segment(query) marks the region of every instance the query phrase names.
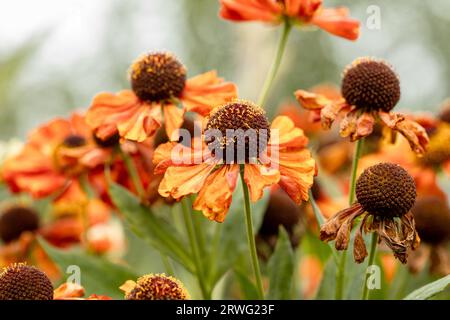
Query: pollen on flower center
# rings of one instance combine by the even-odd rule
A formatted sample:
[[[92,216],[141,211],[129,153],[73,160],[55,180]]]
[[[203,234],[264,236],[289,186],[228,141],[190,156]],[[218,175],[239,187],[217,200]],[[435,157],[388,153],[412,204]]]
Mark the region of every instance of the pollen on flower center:
[[[213,111],[206,125],[205,138],[210,150],[215,154],[220,150],[225,161],[231,161],[239,163],[247,162],[252,158],[257,158],[261,152],[266,149],[270,136],[270,125],[264,110],[249,101],[240,100],[236,100],[220,107]]]
[[[0,274],[0,300],[53,300],[53,287],[49,278],[40,270],[32,266],[28,266],[24,264],[14,264],[4,269]]]
[[[185,85],[186,77],[186,68],[177,60],[173,54],[157,52],[151,53],[140,58],[132,64],[130,72],[131,84],[132,88],[135,93],[141,100],[151,102],[157,102],[180,96]]]
[[[126,299],[129,300],[189,300],[189,295],[181,282],[174,278],[163,274],[150,274],[141,277],[130,291],[126,293]]]
[[[365,111],[383,111],[388,112],[394,108],[400,98],[400,85],[399,78],[390,65],[385,62],[368,58],[359,58],[345,69],[342,81],[341,90],[343,96],[350,105],[354,105],[357,109]]]
[[[38,229],[39,223],[39,218],[37,213],[33,209],[25,207],[19,206],[14,206],[7,209],[2,213],[0,215],[0,237],[3,242],[7,243],[12,241],[18,239],[23,232],[28,231],[34,231]]]
[[[408,172],[398,165],[390,163],[380,163],[366,169],[357,180],[356,189],[356,194],[357,200],[367,212],[371,214],[386,217],[400,217],[407,213],[411,209],[415,202],[416,196],[416,187],[413,179]]]
[[[79,135],[70,135],[66,137],[63,142],[63,146],[70,148],[75,148],[80,147],[86,144],[86,140],[83,136]]]

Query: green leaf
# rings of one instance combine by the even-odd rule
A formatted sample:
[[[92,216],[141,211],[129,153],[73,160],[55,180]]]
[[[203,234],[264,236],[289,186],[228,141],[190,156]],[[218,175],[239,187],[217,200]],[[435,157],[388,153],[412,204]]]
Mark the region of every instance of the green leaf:
[[[141,205],[139,199],[133,194],[122,186],[114,183],[110,183],[109,188],[109,193],[114,203],[122,214],[123,214],[128,225],[135,234],[146,241],[152,246],[164,254],[171,257],[185,267],[188,271],[192,272],[195,270],[188,245],[183,242],[183,237],[179,234],[177,230],[170,225],[163,219],[159,218],[152,213],[150,209]]]
[[[325,265],[321,282],[320,286],[316,295],[316,300],[330,300],[335,298],[336,282],[336,274],[337,270],[335,261],[330,258]]]
[[[269,277],[269,291],[267,297],[269,299],[283,300],[290,299],[291,297],[294,267],[294,255],[289,238],[288,234],[284,228],[280,226],[277,244],[275,250],[268,263]]]
[[[414,291],[404,298],[404,300],[426,300],[445,290],[449,285],[450,283],[450,275],[448,275],[444,277],[426,285]]]
[[[246,300],[257,300],[258,298],[258,294],[257,289],[254,284],[249,278],[247,274],[239,268],[235,268],[234,273],[238,282],[240,286],[243,297]]]
[[[122,299],[124,295],[119,288],[126,280],[136,280],[139,275],[125,266],[115,264],[102,257],[87,254],[79,249],[63,250],[57,249],[46,242],[42,239],[39,239],[39,242],[50,257],[58,266],[62,274],[66,276],[65,282],[69,276],[74,275],[74,273],[67,273],[69,266],[76,266],[80,268],[81,284],[84,288],[87,296],[92,294],[105,295],[115,299]]]

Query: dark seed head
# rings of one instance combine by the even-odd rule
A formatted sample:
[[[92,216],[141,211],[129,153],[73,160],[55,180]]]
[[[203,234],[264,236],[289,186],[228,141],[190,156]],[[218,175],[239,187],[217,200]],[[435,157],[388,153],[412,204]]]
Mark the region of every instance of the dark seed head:
[[[416,187],[413,179],[408,172],[398,165],[390,163],[380,163],[366,169],[357,180],[356,189],[356,194],[357,200],[368,213],[385,217],[399,217],[404,215],[411,209],[415,202],[416,196]]]
[[[104,148],[108,148],[116,146],[119,142],[120,141],[120,137],[119,133],[116,133],[105,140],[104,140],[100,138],[94,133],[93,136],[93,138],[95,142],[99,147]]]
[[[63,144],[66,147],[71,148],[75,148],[83,146],[86,144],[86,140],[83,136],[79,135],[69,135],[64,139]]]
[[[383,111],[388,112],[394,108],[400,98],[400,85],[399,78],[390,65],[382,61],[368,58],[359,58],[346,68],[344,72],[341,88],[343,96],[350,105],[354,105],[358,109],[364,111]]]
[[[148,54],[138,59],[131,67],[130,75],[132,88],[135,93],[141,100],[151,102],[158,102],[172,98],[176,98],[180,97],[186,81],[186,68],[177,60],[173,54],[165,52],[157,52]]]
[[[435,196],[419,197],[412,210],[416,224],[416,228],[422,241],[432,244],[438,244],[450,239],[450,209],[447,201]]]
[[[126,294],[125,299],[130,300],[188,300],[189,296],[182,283],[178,280],[172,277],[161,274],[149,274],[138,279],[134,288]]]
[[[28,266],[24,264],[14,264],[4,269],[0,275],[0,300],[53,300],[53,287],[49,278],[40,270],[32,266]]]
[[[34,231],[38,229],[39,223],[39,218],[37,212],[31,208],[19,206],[15,206],[7,209],[0,215],[0,237],[3,242],[7,243],[12,241],[18,239],[23,232],[28,231]]]
[[[218,150],[222,150],[222,156],[226,163],[235,162],[239,163],[248,162],[252,158],[257,158],[261,152],[265,150],[270,137],[270,125],[264,110],[249,101],[240,100],[236,100],[220,107],[213,111],[206,125],[205,138],[210,150],[214,153]],[[217,137],[218,131],[222,135]]]

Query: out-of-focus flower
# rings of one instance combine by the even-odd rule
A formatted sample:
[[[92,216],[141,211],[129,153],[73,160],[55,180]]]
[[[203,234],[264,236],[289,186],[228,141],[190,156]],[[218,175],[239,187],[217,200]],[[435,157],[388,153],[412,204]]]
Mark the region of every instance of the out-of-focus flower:
[[[416,249],[420,241],[415,228],[414,218],[410,210],[415,203],[416,195],[416,189],[413,178],[401,167],[395,164],[387,163],[381,163],[368,168],[359,177],[356,184],[356,195],[357,201],[349,208],[338,212],[321,227],[320,236],[322,241],[335,240],[335,246],[337,250],[347,250],[350,239],[350,234],[354,222],[357,217],[363,216],[363,220],[355,235],[354,244],[354,258],[357,263],[362,263],[367,255],[365,243],[362,232],[376,232],[379,237],[379,241],[383,241],[393,252],[395,257],[403,263],[407,263],[408,249]]]
[[[120,288],[121,290],[125,292],[125,299],[128,300],[189,300],[190,298],[189,294],[182,283],[176,278],[162,274],[149,274],[141,277],[135,282],[131,280],[126,281]]]
[[[321,261],[316,257],[312,255],[307,255],[300,258],[299,269],[299,274],[301,282],[301,286],[302,296],[303,299],[313,299],[320,285],[322,279],[323,273],[323,267]]]
[[[126,247],[126,241],[124,231],[121,224],[118,220],[111,219],[108,222],[96,224],[89,228],[86,235],[87,241],[87,245],[90,250],[98,254],[107,254],[108,256],[113,258],[122,256],[124,254]]]
[[[51,195],[60,195],[74,187],[78,184],[78,177],[99,165],[105,163],[110,156],[111,150],[101,147],[96,143],[91,130],[86,124],[83,115],[75,113],[68,119],[57,118],[39,127],[30,134],[27,142],[19,154],[6,160],[2,169],[3,178],[13,192],[27,192],[37,199]]]
[[[3,163],[5,159],[14,156],[19,153],[23,146],[23,142],[18,139],[13,138],[8,141],[0,141],[0,172]],[[0,180],[1,182],[1,178],[0,176]]]
[[[178,144],[170,143],[159,146],[155,153],[154,161],[156,165],[155,172],[160,174],[164,173],[164,177],[159,187],[159,193],[164,197],[170,196],[175,199],[179,199],[186,195],[199,193],[193,205],[196,210],[201,210],[208,219],[223,222],[230,206],[239,173],[239,163],[244,164],[244,180],[248,187],[251,200],[256,201],[262,197],[264,188],[277,184],[297,203],[308,199],[308,190],[312,185],[315,172],[315,163],[306,147],[308,140],[301,129],[295,127],[292,121],[288,117],[282,116],[276,117],[270,126],[264,110],[248,101],[236,100],[213,110],[209,116],[205,133],[217,131],[221,133],[222,138],[212,140],[203,134],[201,141],[194,139],[193,148],[188,148]],[[228,129],[234,132],[245,131],[250,129],[255,133],[258,146],[255,150],[251,149],[248,142],[244,139],[229,139],[225,136]],[[173,149],[182,151],[180,157],[186,161],[173,161]],[[222,150],[221,154],[214,154],[216,150]],[[233,153],[233,159],[230,159],[230,153]],[[280,139],[272,139],[276,135]]]
[[[331,100],[322,95],[302,90],[296,90],[295,95],[302,107],[316,112],[320,109],[321,122],[324,129],[329,129],[339,114],[345,115],[340,124],[340,134],[344,137],[350,137],[351,142],[370,135],[373,131],[376,120],[381,119],[382,123],[391,129],[402,134],[408,141],[415,152],[422,155],[425,151],[428,143],[428,136],[424,128],[417,123],[400,114],[391,111],[396,105],[400,97],[400,85],[399,78],[390,65],[383,61],[365,57],[356,59],[344,72],[341,88],[343,98],[339,101]]]
[[[172,139],[172,133],[182,125],[184,113],[188,111],[194,111],[200,113],[208,113],[212,106],[223,104],[237,96],[237,90],[235,85],[218,77],[215,71],[211,71],[186,80],[186,68],[177,60],[173,54],[165,52],[155,52],[140,57],[131,67],[130,74],[132,90],[124,90],[116,94],[106,93],[100,93],[94,98],[86,116],[87,122],[95,131],[97,137],[104,140],[118,133],[125,139],[141,142],[153,135],[163,122],[168,137]],[[176,107],[180,103],[182,108]]]
[[[284,19],[288,19],[294,24],[300,26],[316,26],[334,35],[351,40],[356,40],[359,35],[359,21],[350,17],[348,9],[344,7],[330,8],[324,8],[322,5],[322,0],[284,0],[280,1],[276,0],[220,0],[221,5],[220,16],[225,19],[238,22],[253,21],[257,21],[274,24],[280,24]]]
[[[422,242],[425,246],[421,245],[417,254],[413,253],[409,262],[410,269],[414,272],[418,272],[423,268],[426,261],[430,261],[430,271],[437,274],[444,275],[450,274],[450,257],[448,249],[448,245],[450,238],[450,210],[447,199],[431,196],[418,198],[418,200],[412,210],[416,223],[416,227]]]
[[[53,287],[49,278],[41,271],[35,267],[24,264],[14,264],[2,269],[0,276],[0,300],[53,300]]]
[[[442,168],[447,174],[450,178],[450,123],[442,122],[437,125],[435,129],[430,135],[430,141],[426,152],[422,158],[416,160],[425,166],[433,168]]]
[[[448,123],[450,123],[450,98],[448,98],[444,101],[443,101],[440,107],[439,118],[442,121]]]

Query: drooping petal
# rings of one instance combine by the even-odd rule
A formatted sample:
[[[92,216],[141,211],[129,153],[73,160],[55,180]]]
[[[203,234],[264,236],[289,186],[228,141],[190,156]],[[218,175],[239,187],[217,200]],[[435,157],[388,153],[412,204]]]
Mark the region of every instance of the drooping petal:
[[[244,179],[248,187],[250,195],[251,201],[255,202],[263,196],[263,192],[264,188],[275,184],[279,182],[280,176],[280,171],[276,170],[260,165],[256,164],[245,164]]]
[[[179,199],[183,196],[190,194],[198,193],[203,186],[207,178],[214,169],[217,162],[210,161],[201,164],[186,166],[172,166],[167,169],[161,182],[158,191],[164,198],[170,196],[175,199]]]
[[[299,89],[294,94],[297,100],[302,107],[309,110],[315,110],[324,108],[325,106],[330,104],[332,101],[326,97],[324,95]]]
[[[163,106],[164,122],[164,124],[167,136],[169,140],[174,141],[178,140],[178,136],[174,137],[173,134],[176,130],[180,128],[183,123],[184,110],[172,104],[168,104]]]
[[[342,110],[348,106],[344,103],[336,102],[332,102],[328,104],[321,110],[321,119],[322,127],[325,129],[329,129],[341,111]]]
[[[232,194],[235,188],[239,172],[239,166],[235,164],[233,165],[226,165],[212,173],[206,180],[204,185],[200,191],[193,205],[194,209],[201,210],[208,219],[217,221],[218,222],[223,222],[225,218],[232,201]]]
[[[270,130],[271,130],[271,138],[268,145],[276,145],[279,149],[293,147],[297,148],[301,148],[305,147],[308,143],[308,138],[304,134],[303,130],[295,126],[293,121],[289,117],[285,116],[277,116],[272,122]],[[279,141],[274,141],[275,137],[277,137]],[[275,130],[278,132],[275,135]]]
[[[216,71],[213,70],[188,79],[182,93],[181,100],[183,105],[187,111],[195,112],[203,116],[205,116],[215,107],[219,106],[236,98],[237,98],[237,89],[236,85],[230,82],[225,82],[223,78],[219,78]]]
[[[414,121],[407,119],[402,115],[394,113],[379,112],[379,116],[386,125],[393,130],[400,132],[408,141],[411,147],[411,149],[419,155],[423,155],[425,153],[429,140],[428,136],[424,128]]]
[[[274,0],[221,0],[220,16],[225,19],[235,21],[252,21],[275,22],[278,20],[282,12],[282,8],[281,4]]]
[[[354,110],[350,112],[346,114],[346,115],[342,120],[340,126],[340,135],[343,137],[351,137],[355,135],[356,135],[357,125],[358,116],[356,110]]]
[[[357,20],[349,17],[349,11],[345,8],[324,8],[317,11],[310,22],[311,23],[328,32],[337,36],[342,37],[349,40],[356,40],[359,36],[359,32],[360,22]]]
[[[339,231],[345,221],[351,217],[355,218],[355,217],[364,213],[364,209],[362,207],[359,203],[355,203],[350,207],[338,212],[323,224],[320,229],[320,240],[327,242],[336,239]]]

